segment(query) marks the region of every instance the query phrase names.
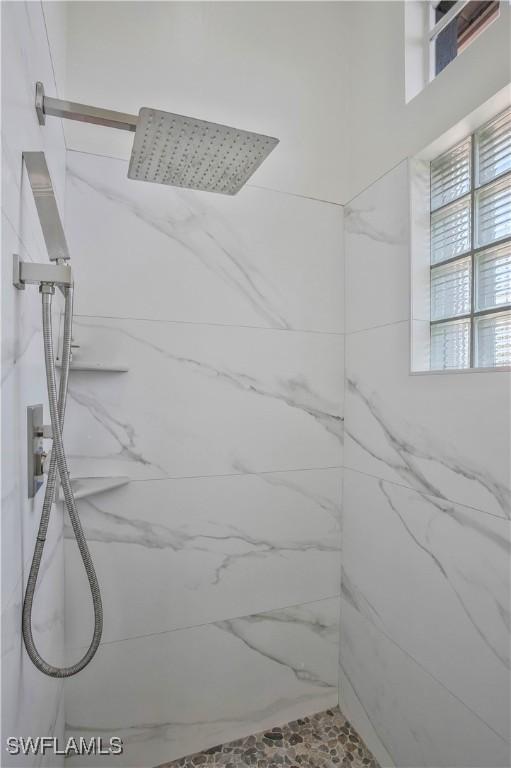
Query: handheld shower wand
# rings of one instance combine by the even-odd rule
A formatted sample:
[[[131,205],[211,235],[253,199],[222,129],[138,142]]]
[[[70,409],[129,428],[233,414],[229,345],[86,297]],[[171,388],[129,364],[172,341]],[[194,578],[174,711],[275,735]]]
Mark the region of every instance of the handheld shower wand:
[[[69,677],[82,670],[91,660],[96,652],[101,640],[103,621],[102,603],[98,581],[82,527],[72,489],[63,442],[62,433],[64,421],[71,350],[73,293],[72,285],[64,287],[65,302],[61,377],[57,397],[57,390],[51,316],[52,300],[55,289],[54,284],[42,282],[41,286],[44,353],[53,444],[40,523],[24,599],[22,619],[22,629],[25,646],[28,654],[35,666],[46,675],[59,678]],[[87,651],[80,660],[70,666],[61,668],[50,664],[44,660],[38,651],[34,641],[32,629],[32,613],[34,597],[51,511],[55,496],[57,468],[58,469],[66,506],[88,579],[92,596],[94,611],[94,630],[92,640]]]

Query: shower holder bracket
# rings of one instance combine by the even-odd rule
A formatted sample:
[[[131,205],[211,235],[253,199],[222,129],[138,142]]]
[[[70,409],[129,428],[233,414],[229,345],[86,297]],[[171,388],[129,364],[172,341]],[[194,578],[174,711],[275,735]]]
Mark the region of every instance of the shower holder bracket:
[[[50,425],[45,425],[43,417],[43,404],[27,406],[27,481],[28,497],[33,498],[42,486],[44,481],[44,472],[47,455],[44,449],[44,439],[52,438],[52,430]]]
[[[38,119],[39,125],[44,126],[46,122],[45,118],[44,105],[45,94],[44,91],[44,87],[42,83],[38,81],[36,84],[35,107]]]
[[[46,283],[64,287],[72,285],[72,271],[70,265],[66,264],[55,264],[51,263],[47,264],[21,261],[18,254],[13,254],[13,285],[19,290],[24,290],[27,284],[41,284]]]

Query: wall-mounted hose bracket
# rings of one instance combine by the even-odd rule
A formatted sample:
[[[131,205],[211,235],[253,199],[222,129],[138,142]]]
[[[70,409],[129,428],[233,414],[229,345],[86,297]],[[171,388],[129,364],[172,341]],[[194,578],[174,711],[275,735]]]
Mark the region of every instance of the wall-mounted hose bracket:
[[[27,284],[31,284],[42,285],[46,284],[56,286],[60,288],[69,287],[73,284],[73,280],[71,266],[65,263],[58,264],[21,261],[18,254],[13,254],[13,284],[19,290],[24,290]]]

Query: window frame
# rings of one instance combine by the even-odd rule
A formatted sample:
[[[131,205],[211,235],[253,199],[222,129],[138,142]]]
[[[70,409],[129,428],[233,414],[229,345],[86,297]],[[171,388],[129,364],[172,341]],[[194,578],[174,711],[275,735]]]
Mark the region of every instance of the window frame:
[[[468,198],[470,202],[470,249],[460,254],[440,261],[432,262],[432,243],[430,243],[430,277],[429,292],[431,298],[431,277],[435,269],[470,258],[470,312],[462,314],[448,316],[433,320],[430,317],[430,344],[431,342],[431,332],[434,326],[465,320],[470,320],[469,365],[458,370],[477,370],[480,366],[476,365],[475,352],[475,342],[476,320],[481,317],[498,314],[511,311],[511,303],[502,304],[495,307],[478,310],[476,306],[476,260],[478,254],[511,243],[511,234],[480,246],[476,246],[476,199],[480,191],[501,181],[511,179],[511,170],[506,171],[476,187],[476,136],[489,123],[498,118],[501,112],[498,113],[449,149],[429,161],[429,165],[431,181],[431,167],[434,162],[466,141],[470,141],[470,190],[465,194],[438,207],[433,210],[431,204],[431,182],[430,186],[430,210],[429,215],[430,231],[433,216],[453,205]],[[490,370],[509,368],[508,364],[501,366],[492,366]],[[436,369],[442,371],[454,370],[448,368]]]
[[[424,43],[425,51],[427,51],[427,69],[430,83],[447,67],[444,67],[440,72],[436,73],[436,45],[438,36],[460,15],[471,0],[458,0],[445,14],[441,19],[435,22],[435,11],[441,0],[429,0],[428,5],[428,26]],[[449,63],[451,63],[473,42],[473,40],[495,21],[499,18],[501,11],[501,6],[502,0],[499,0],[495,16],[488,19],[483,23],[480,29],[474,30],[470,38],[456,54]]]

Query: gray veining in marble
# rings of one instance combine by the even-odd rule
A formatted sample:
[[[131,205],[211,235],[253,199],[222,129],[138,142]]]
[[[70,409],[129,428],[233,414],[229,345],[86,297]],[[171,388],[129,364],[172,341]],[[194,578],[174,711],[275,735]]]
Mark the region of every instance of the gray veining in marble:
[[[341,503],[340,494],[338,500],[333,501],[325,495],[312,492],[297,483],[292,481],[287,473],[272,473],[268,472],[262,473],[253,473],[244,465],[238,461],[233,462],[233,470],[242,474],[256,474],[262,481],[274,486],[281,486],[289,489],[311,500],[322,509],[328,512],[333,516],[335,520],[339,521],[341,514]],[[341,483],[339,481],[339,488]]]
[[[338,404],[325,400],[320,394],[313,391],[304,375],[293,379],[280,379],[278,383],[280,391],[266,387],[254,377],[245,373],[217,367],[195,358],[176,355],[164,348],[124,329],[119,329],[120,333],[138,343],[148,347],[166,359],[180,364],[209,378],[219,379],[244,392],[274,399],[284,403],[289,407],[301,410],[313,418],[327,431],[334,435],[342,444],[343,432],[343,418],[335,413],[338,409]],[[121,448],[138,461],[144,461],[133,449],[135,435],[129,424],[114,422],[126,435],[128,443]],[[98,402],[88,401],[81,395],[81,404],[85,405],[93,412],[95,417],[105,425],[111,419]],[[95,324],[94,329],[98,331],[107,330],[106,326]],[[71,388],[69,394],[77,400],[80,396]],[[81,325],[87,328],[87,323],[82,320]]]
[[[345,207],[345,232],[352,234],[362,235],[377,243],[383,243],[389,245],[400,245],[406,242],[407,234],[406,223],[403,223],[398,232],[390,232],[383,227],[379,227],[372,224],[370,220],[370,216],[378,211],[376,206],[367,207],[363,209],[354,206],[350,204]]]
[[[77,298],[77,312],[86,315],[141,318],[172,321],[202,322],[226,325],[343,333],[343,309],[337,299],[343,280],[342,241],[342,207],[253,187],[246,187],[236,196],[231,198],[147,185],[135,185],[126,178],[127,164],[120,160],[72,152],[68,156],[67,210],[70,223],[69,235],[82,292]],[[89,265],[93,273],[102,260],[95,254],[109,251],[109,264],[122,268],[127,277],[123,291],[112,297],[107,284],[95,287],[85,266]],[[151,276],[156,273],[162,278],[156,284]]]
[[[333,599],[160,635],[110,644],[102,647],[95,670],[91,670],[87,695],[78,697],[72,680],[67,731],[74,734],[115,733],[123,738],[126,750],[123,765],[158,764],[190,753],[190,745],[213,746],[222,732],[234,738],[271,726],[286,713],[293,712],[291,719],[316,710],[319,702],[336,702],[337,663],[338,599]],[[136,684],[138,695],[135,699],[114,693],[118,704],[114,716],[110,703],[113,693],[104,688],[103,697],[91,706],[97,694],[128,661],[132,662],[134,681],[120,679],[120,688]],[[155,663],[159,663],[159,677],[165,679],[165,689],[151,689]],[[218,695],[218,681],[226,674],[223,696]],[[169,691],[180,690],[180,697],[168,696]],[[81,764],[77,758],[70,758],[70,764]],[[188,680],[188,687],[180,687],[183,680]],[[120,763],[119,758],[112,758],[113,765]]]
[[[75,171],[67,170],[71,182],[85,184],[108,200],[126,209],[135,217],[164,235],[172,242],[181,245],[191,257],[198,259],[205,269],[212,272],[241,294],[250,304],[265,323],[272,327],[285,329],[290,327],[288,322],[271,303],[266,296],[267,290],[261,275],[255,264],[242,261],[215,237],[214,233],[207,228],[207,220],[202,212],[195,210],[199,203],[194,206],[183,195],[179,196],[180,205],[184,210],[184,215],[181,209],[179,217],[173,218],[173,210],[171,206],[166,207],[166,217],[156,218],[144,207],[106,186],[97,182],[93,186]],[[216,260],[214,262],[209,251],[204,252],[197,240],[198,232],[206,241],[211,241],[215,247]]]
[[[414,459],[422,459],[439,464],[455,474],[479,484],[493,496],[502,510],[503,515],[511,518],[511,489],[499,483],[488,474],[484,474],[476,467],[462,466],[456,458],[452,456],[442,455],[441,445],[437,445],[434,452],[421,447],[400,436],[387,422],[376,405],[366,393],[355,379],[347,377],[346,386],[349,392],[358,398],[365,406],[384,434],[388,444],[396,456],[396,461],[390,461],[388,457],[380,455],[374,451],[356,431],[345,428],[346,432],[360,447],[374,458],[387,464],[400,475],[405,483],[422,490],[426,493],[445,499],[444,493],[427,478],[424,473],[417,465]]]

